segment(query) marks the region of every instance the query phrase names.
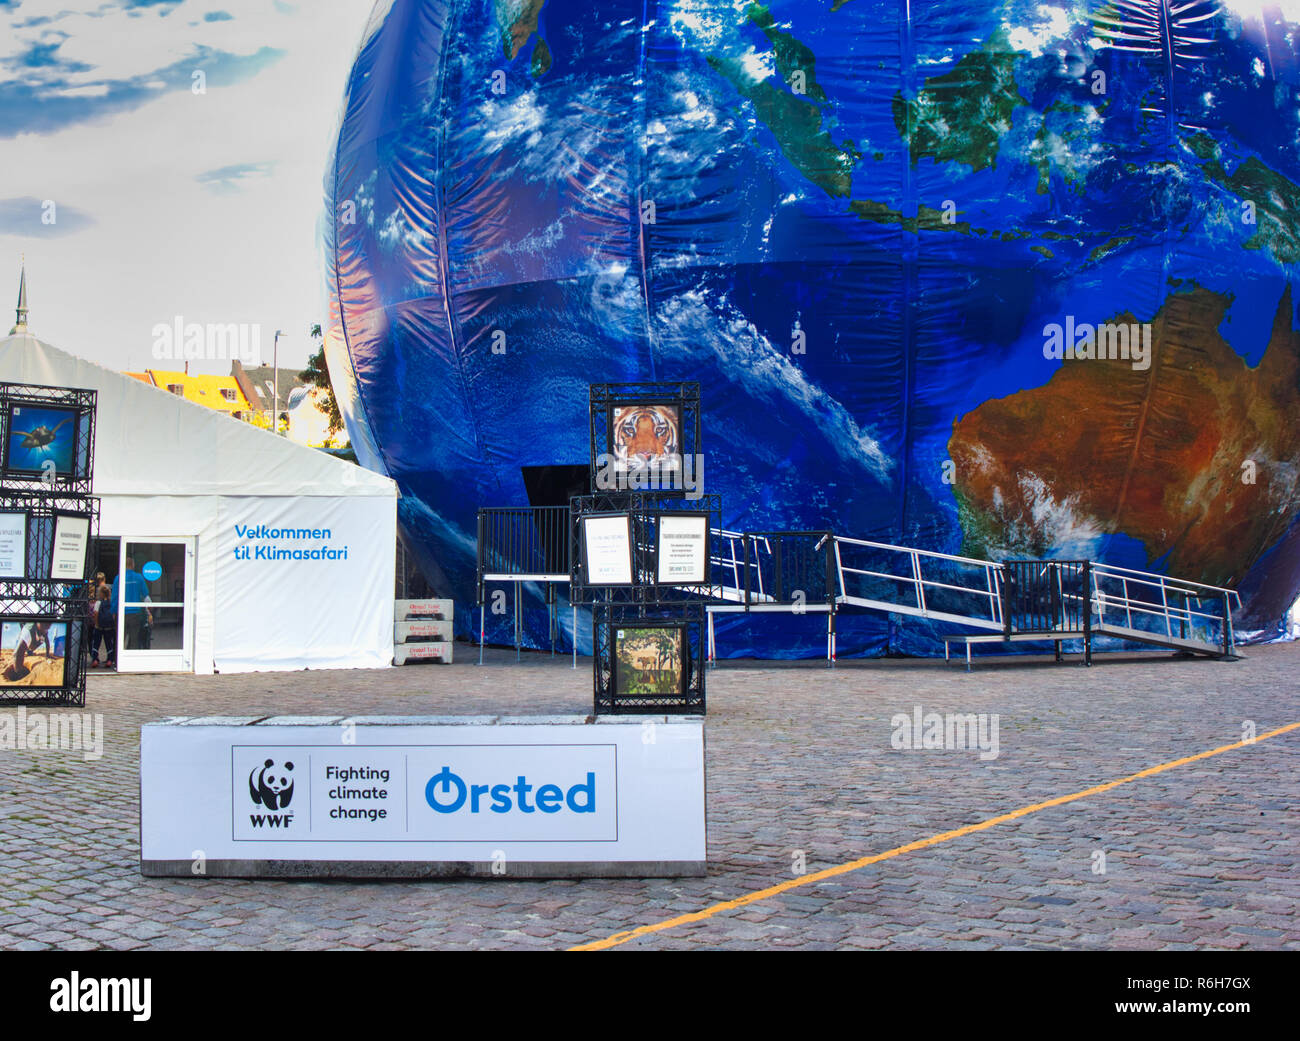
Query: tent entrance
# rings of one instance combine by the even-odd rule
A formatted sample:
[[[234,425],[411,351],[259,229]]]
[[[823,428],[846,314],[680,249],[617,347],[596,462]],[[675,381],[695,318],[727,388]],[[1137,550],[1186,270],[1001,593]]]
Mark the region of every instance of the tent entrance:
[[[115,582],[118,604],[118,671],[193,671],[192,631],[192,611],[194,540],[190,538],[132,538],[126,535],[121,541],[118,578]]]

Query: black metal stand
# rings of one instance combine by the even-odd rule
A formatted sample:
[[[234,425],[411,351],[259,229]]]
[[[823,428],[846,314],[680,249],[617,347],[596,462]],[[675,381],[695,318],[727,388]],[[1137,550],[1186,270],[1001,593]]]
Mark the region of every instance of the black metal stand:
[[[26,540],[22,575],[0,579],[0,644],[6,669],[12,662],[11,644],[27,624],[47,623],[51,649],[58,644],[57,631],[62,627],[63,673],[61,684],[25,685],[0,677],[0,703],[84,706],[86,681],[85,654],[89,637],[89,569],[99,525],[100,500],[91,493],[95,431],[96,391],[0,383],[0,512],[25,516]],[[56,529],[62,517],[87,521],[85,556],[78,575],[67,577],[52,575]],[[70,450],[54,450],[61,433],[70,439]]]
[[[558,585],[567,581],[575,614],[574,650],[576,667],[576,605],[591,605],[594,625],[594,705],[596,714],[655,712],[697,715],[705,710],[705,600],[722,598],[711,542],[721,530],[721,497],[702,492],[700,391],[698,383],[621,383],[590,386],[590,494],[574,496],[567,507],[485,508],[478,511],[476,596],[480,612],[480,665],[485,641],[488,589],[514,584],[514,638],[517,652],[521,642],[523,585],[543,585],[553,655],[558,631]],[[585,549],[586,522],[604,516],[615,522],[619,555],[626,551],[626,563],[613,574],[590,575]],[[672,547],[661,562],[660,547]]]
[[[592,492],[685,490],[682,480],[702,481],[700,389],[699,383],[614,383],[589,386],[590,486]],[[629,456],[647,447],[664,454],[643,467],[635,466]]]
[[[702,600],[675,604],[600,603],[593,606],[593,638],[594,646],[593,689],[595,714],[702,714],[706,713],[704,607]],[[678,677],[671,689],[649,689],[642,683],[635,657],[636,653],[665,654],[672,656],[669,669],[653,673],[658,676],[674,674]],[[621,646],[637,649],[620,653]]]
[[[574,603],[592,603],[594,713],[599,714],[650,712],[696,714],[705,712],[705,600],[721,598],[721,588],[713,573],[711,540],[721,529],[721,501],[717,495],[704,495],[699,383],[594,383],[589,392],[591,495],[573,497],[570,504],[571,595]],[[589,574],[584,545],[586,522],[600,516],[626,520],[629,546],[628,581],[620,582]],[[659,561],[659,549],[668,544],[668,517],[683,520],[693,514],[702,534],[702,575],[674,574]]]
[[[679,492],[601,492],[571,500],[572,602],[592,604],[594,657],[593,678],[595,714],[621,714],[652,711],[670,714],[697,714],[705,712],[705,600],[720,598],[721,590],[710,565],[713,555],[707,541],[721,527],[719,495],[702,495],[694,500]],[[584,520],[595,516],[627,516],[631,541],[631,583],[621,585],[592,584],[582,546]],[[660,581],[658,554],[661,520],[674,516],[696,515],[706,534],[704,582]],[[671,658],[679,658],[680,680],[672,689],[652,691],[629,679],[634,671],[626,654],[620,654],[620,632],[630,639],[635,628],[654,634]],[[652,638],[643,634],[642,644]]]

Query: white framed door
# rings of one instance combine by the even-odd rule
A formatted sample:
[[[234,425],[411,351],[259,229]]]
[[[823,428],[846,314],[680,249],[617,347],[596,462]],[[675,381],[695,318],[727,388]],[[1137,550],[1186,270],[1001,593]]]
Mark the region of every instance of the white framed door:
[[[117,666],[119,671],[192,671],[194,538],[181,537],[139,537],[123,536],[120,543],[117,588]]]

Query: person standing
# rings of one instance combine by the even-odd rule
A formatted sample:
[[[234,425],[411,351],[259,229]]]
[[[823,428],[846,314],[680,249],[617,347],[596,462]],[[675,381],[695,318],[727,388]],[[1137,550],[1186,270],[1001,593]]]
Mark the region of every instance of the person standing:
[[[99,638],[96,632],[101,599],[100,590],[108,588],[103,572],[96,572],[93,579],[88,583],[85,594],[87,600],[86,621],[88,637],[87,641],[90,667],[95,669],[99,664]]]
[[[149,594],[148,583],[136,569],[133,557],[127,556],[125,573],[117,575],[113,581],[110,602],[111,613],[115,617],[124,610],[124,620],[122,650],[138,650],[144,648],[144,629],[153,622],[151,614],[143,604]],[[125,594],[125,609],[122,600],[123,590]]]
[[[91,667],[96,669],[99,665],[99,648],[102,640],[106,650],[106,659],[104,668],[115,668],[116,630],[116,618],[112,611],[110,587],[105,583],[99,586],[97,599],[94,606],[94,626],[92,630]]]

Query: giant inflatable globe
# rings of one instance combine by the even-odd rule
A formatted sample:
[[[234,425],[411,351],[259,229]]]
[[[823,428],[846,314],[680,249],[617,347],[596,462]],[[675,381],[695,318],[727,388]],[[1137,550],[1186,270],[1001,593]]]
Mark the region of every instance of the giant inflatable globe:
[[[1092,559],[1241,589],[1240,629],[1268,632],[1300,589],[1300,342],[1295,281],[1300,250],[1300,19],[1296,4],[1131,0],[1120,3],[852,0],[384,0],[376,5],[348,83],[327,187],[323,235],[332,308],[327,330],[328,363],[360,461],[398,481],[407,540],[438,590],[473,604],[476,509],[537,500],[537,476],[588,463],[587,386],[606,381],[697,381],[701,384],[706,491],[721,493],[725,526],[740,530],[811,529],[977,557]],[[882,615],[842,615],[840,654],[932,653],[934,631]],[[723,654],[820,654],[819,628],[786,619],[780,640],[752,618],[720,621]]]

